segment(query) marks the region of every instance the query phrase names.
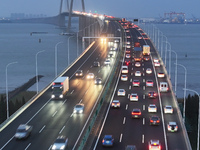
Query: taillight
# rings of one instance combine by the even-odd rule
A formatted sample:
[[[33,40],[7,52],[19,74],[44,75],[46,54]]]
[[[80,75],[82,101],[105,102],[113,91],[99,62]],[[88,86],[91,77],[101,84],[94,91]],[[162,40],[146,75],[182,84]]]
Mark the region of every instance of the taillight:
[[[158,120],[155,122],[159,123],[161,121]]]
[[[150,122],[153,122],[153,120],[150,120]]]

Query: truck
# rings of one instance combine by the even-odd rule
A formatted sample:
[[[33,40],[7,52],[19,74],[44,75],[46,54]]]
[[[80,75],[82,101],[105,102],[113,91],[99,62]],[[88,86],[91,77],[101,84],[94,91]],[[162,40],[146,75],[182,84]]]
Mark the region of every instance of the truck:
[[[67,76],[61,76],[63,77],[59,77],[54,80],[52,84],[52,91],[51,98],[54,99],[63,99],[68,91],[69,91],[69,77]]]
[[[135,42],[134,45],[134,61],[141,61],[142,59],[142,49],[139,42]]]
[[[145,56],[149,56],[150,54],[150,46],[148,45],[143,45],[143,55]]]

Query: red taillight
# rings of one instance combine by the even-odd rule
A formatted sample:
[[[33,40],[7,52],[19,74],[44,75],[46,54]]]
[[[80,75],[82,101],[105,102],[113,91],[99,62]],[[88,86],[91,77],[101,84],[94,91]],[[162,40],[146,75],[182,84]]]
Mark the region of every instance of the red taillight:
[[[150,122],[153,122],[153,120],[150,120]]]
[[[155,122],[159,123],[161,121],[158,120]]]
[[[55,83],[52,84],[55,85]]]
[[[104,143],[104,140],[102,140],[102,143]]]
[[[61,85],[63,85],[63,82],[61,82]]]

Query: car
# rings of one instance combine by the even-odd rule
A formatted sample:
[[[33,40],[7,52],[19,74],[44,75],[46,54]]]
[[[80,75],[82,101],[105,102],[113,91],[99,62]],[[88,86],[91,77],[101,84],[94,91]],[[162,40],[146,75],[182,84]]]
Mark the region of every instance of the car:
[[[142,39],[141,35],[140,37],[139,35],[138,39]]]
[[[105,135],[102,141],[102,145],[105,146],[111,146],[112,147],[114,143],[114,139],[112,135]]]
[[[94,79],[94,74],[92,73],[88,73],[87,78],[88,79]]]
[[[79,103],[75,105],[74,108],[73,113],[75,113],[79,114],[83,113],[84,109],[84,104],[83,103]]]
[[[131,113],[131,117],[134,118],[140,118],[141,116],[141,110],[137,108],[134,108]]]
[[[135,76],[141,76],[141,72],[140,71],[136,71],[135,74]]]
[[[157,97],[157,93],[154,91],[149,91],[148,94],[148,98],[156,98]]]
[[[136,146],[134,145],[127,145],[125,148],[125,150],[137,150]]]
[[[155,104],[149,104],[148,108],[148,112],[157,112],[157,108]]]
[[[158,58],[154,58],[153,60],[154,64],[155,62],[159,62],[159,59]]]
[[[141,65],[141,63],[140,62],[136,62],[135,65],[135,67],[140,67]]]
[[[140,81],[138,80],[133,80],[132,85],[135,87],[139,87],[140,85]]]
[[[121,77],[121,81],[127,81],[128,80],[128,76],[123,74]]]
[[[110,65],[111,62],[110,59],[106,59],[104,63],[106,65]]]
[[[111,51],[116,51],[118,49],[116,47],[112,46],[110,48]]]
[[[132,37],[128,35],[128,36],[125,37],[130,38]]]
[[[102,84],[102,79],[100,78],[96,78],[95,80],[95,84],[98,85]]]
[[[127,145],[125,148],[125,150],[137,150],[136,146],[134,145]]]
[[[117,96],[125,96],[126,92],[124,89],[119,89],[117,93]]]
[[[113,100],[111,104],[111,107],[114,108],[120,108],[120,104],[119,100]]]
[[[130,32],[131,31],[127,29],[126,32]]]
[[[151,74],[152,73],[152,69],[151,68],[147,68],[146,71],[147,74]]]
[[[140,34],[145,35],[147,34],[143,32],[143,33]]]
[[[122,73],[128,73],[128,66],[122,66],[121,74]]]
[[[162,78],[166,77],[164,76],[166,75],[162,72],[158,72],[160,73],[157,73],[157,77]]]
[[[137,93],[131,93],[130,96],[130,101],[138,101],[138,97]]]
[[[160,118],[158,116],[154,115],[150,117],[150,125],[159,125],[160,123]]]
[[[100,63],[98,61],[94,61],[93,66],[96,67],[100,67]]]
[[[170,105],[166,105],[164,108],[164,112],[165,114],[168,113],[173,114],[173,107]]]
[[[66,149],[68,142],[68,138],[62,135],[60,137],[59,135],[52,146],[51,150],[62,150]]]
[[[126,48],[131,48],[131,45],[126,45]]]
[[[151,80],[146,80],[146,87],[153,87],[153,81]]]
[[[150,59],[150,57],[149,56],[145,56],[142,58],[146,61],[149,61]]]
[[[83,75],[83,70],[78,70],[75,75],[77,77],[82,77]]]
[[[131,55],[130,54],[126,54],[125,58],[126,57],[127,58],[131,58]]]
[[[127,41],[126,44],[131,44],[131,42],[129,41]]]
[[[161,150],[161,146],[160,141],[155,139],[151,139],[148,143],[149,150]]]
[[[15,139],[24,139],[28,138],[31,134],[32,130],[32,126],[25,124],[20,124],[17,129],[15,135],[14,134]]]
[[[169,132],[177,132],[178,130],[178,126],[176,122],[170,122],[167,124],[167,128]]]
[[[126,54],[131,52],[131,50],[130,49],[126,49]]]
[[[130,65],[131,61],[129,60],[125,60],[125,63],[128,67]]]
[[[113,53],[109,53],[108,56],[108,58],[112,58],[114,56]]]
[[[157,67],[161,66],[160,65],[160,63],[158,62],[154,62],[154,66]]]

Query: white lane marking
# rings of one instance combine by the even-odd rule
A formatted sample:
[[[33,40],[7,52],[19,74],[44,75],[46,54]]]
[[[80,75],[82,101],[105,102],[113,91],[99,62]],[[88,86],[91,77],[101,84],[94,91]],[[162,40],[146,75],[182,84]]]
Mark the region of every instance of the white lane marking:
[[[132,82],[132,79],[130,79],[130,82]]]
[[[99,74],[101,70],[98,70],[98,72]]]
[[[130,94],[128,94],[128,99],[130,96]]]
[[[74,113],[73,113],[69,116],[72,117]]]
[[[145,76],[145,74],[143,72],[143,76]]]
[[[133,68],[132,69],[133,71]]]
[[[145,93],[143,96],[143,99],[145,99]]]
[[[64,125],[63,127],[60,131],[59,134],[61,134],[65,127]]]
[[[83,102],[82,101],[82,99],[81,99],[79,103]]]
[[[143,70],[144,72],[144,67]]]
[[[124,125],[126,121],[126,117],[124,117],[123,122]]]
[[[44,125],[40,131],[38,132],[41,133],[43,131],[46,126]]]
[[[31,143],[29,143],[27,147],[24,149],[26,150],[30,147]]]
[[[88,91],[89,90],[87,90],[84,95],[86,95]]]
[[[143,110],[145,110],[145,105],[143,105]]]
[[[144,133],[142,136],[142,143],[144,143]]]
[[[70,94],[73,94],[74,90],[72,90]]]
[[[48,150],[52,150],[51,149],[53,145],[51,145]]]
[[[145,79],[143,79],[143,82],[145,82]]]
[[[145,118],[143,118],[143,125],[145,125]]]
[[[119,142],[123,141],[122,140],[123,133],[122,135],[121,133],[120,137],[120,141]]]
[[[131,73],[131,76],[133,76],[133,73]]]
[[[145,86],[143,86],[143,90],[145,90]]]
[[[57,110],[52,116],[53,117],[57,114]]]
[[[131,86],[129,86],[129,91],[131,88]]]
[[[126,104],[126,111],[128,108],[128,104]]]

